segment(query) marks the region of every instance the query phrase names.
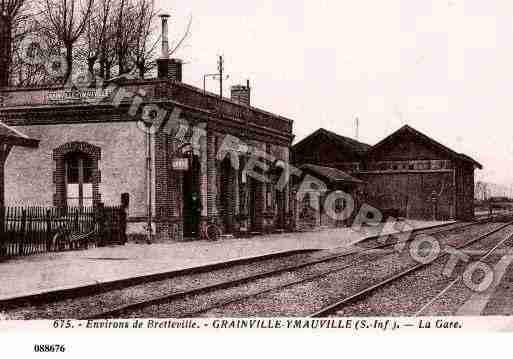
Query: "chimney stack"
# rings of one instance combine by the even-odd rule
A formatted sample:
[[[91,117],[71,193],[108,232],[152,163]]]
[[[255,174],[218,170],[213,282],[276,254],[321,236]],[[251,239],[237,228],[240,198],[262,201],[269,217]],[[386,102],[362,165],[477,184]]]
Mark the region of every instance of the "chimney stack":
[[[231,100],[245,105],[250,106],[251,101],[250,100],[250,96],[251,90],[249,80],[247,80],[246,86],[242,85],[235,85],[231,87]]]
[[[182,81],[182,66],[183,62],[178,59],[169,59],[169,50],[168,19],[171,15],[165,14],[160,15],[161,19],[162,27],[162,33],[161,38],[162,42],[161,49],[161,57],[157,60],[158,74],[158,79],[170,79],[176,81]]]
[[[167,14],[161,14],[162,32],[161,37],[162,41],[161,54],[161,59],[168,59],[169,57],[169,50],[168,29],[168,18],[171,16]]]

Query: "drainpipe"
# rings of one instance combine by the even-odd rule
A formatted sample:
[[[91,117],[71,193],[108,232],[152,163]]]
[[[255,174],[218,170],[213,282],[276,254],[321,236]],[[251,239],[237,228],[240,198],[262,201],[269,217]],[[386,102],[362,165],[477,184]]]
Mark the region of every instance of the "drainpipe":
[[[150,130],[151,124],[147,124],[149,125],[146,138],[147,146],[146,168],[147,176],[147,189],[148,193],[147,198],[147,217],[148,221],[147,226],[148,226],[147,231],[147,243],[150,244],[152,243],[152,172],[151,149],[151,132]]]

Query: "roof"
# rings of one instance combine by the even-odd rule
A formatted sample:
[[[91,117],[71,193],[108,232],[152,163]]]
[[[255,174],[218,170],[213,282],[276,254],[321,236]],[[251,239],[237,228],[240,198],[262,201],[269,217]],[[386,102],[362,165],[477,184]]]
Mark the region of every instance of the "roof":
[[[412,127],[408,125],[404,125],[404,126],[381,141],[372,147],[367,153],[369,155],[371,154],[381,147],[389,143],[399,136],[405,133],[410,133],[437,148],[443,152],[447,153],[451,157],[463,161],[472,163],[476,168],[482,169],[483,167],[481,164],[472,158],[462,153],[458,153],[417,130]]]
[[[19,131],[13,128],[8,126],[2,122],[0,122],[0,144],[7,144],[19,146],[36,148],[39,144],[39,140],[32,139],[25,135]]]
[[[312,164],[304,164],[299,167],[301,170],[305,170],[310,171],[319,176],[329,180],[329,181],[334,182],[357,183],[363,183],[363,181],[351,176],[345,172],[335,168],[330,167],[326,167]]]
[[[103,87],[107,84],[114,89],[109,95],[93,96],[89,102],[88,96],[59,96],[67,91],[87,91],[91,89],[71,89],[60,86],[16,87],[0,89],[0,99],[3,98],[3,103],[0,107],[0,112],[16,112],[20,113],[38,108],[42,113],[55,111],[56,108],[63,109],[73,109],[79,105],[89,108],[104,106],[116,108],[120,105],[128,106],[132,105],[134,95],[145,92],[142,103],[167,104],[202,113],[211,117],[222,118],[235,121],[240,124],[272,132],[285,138],[290,145],[294,137],[292,133],[293,120],[250,105],[243,104],[226,97],[222,97],[199,88],[182,82],[166,79],[141,79],[117,78],[104,82]],[[56,94],[60,95],[50,100],[50,94]],[[126,92],[122,93],[117,91],[118,87]]]
[[[340,144],[360,155],[366,153],[371,147],[370,145],[363,143],[348,137],[343,136],[327,130],[323,128],[320,128],[314,132],[300,141],[296,144],[292,146],[292,151],[300,147],[314,139],[316,137],[323,135]]]

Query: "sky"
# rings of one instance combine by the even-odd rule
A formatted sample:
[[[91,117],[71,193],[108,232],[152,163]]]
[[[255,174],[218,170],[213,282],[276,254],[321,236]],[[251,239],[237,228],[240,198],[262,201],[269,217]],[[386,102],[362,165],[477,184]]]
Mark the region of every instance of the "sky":
[[[157,0],[159,9],[170,14],[170,39],[179,38],[190,15],[193,20],[190,38],[175,56],[185,61],[183,79],[187,83],[203,88],[203,74],[216,72],[218,54],[225,57],[225,71],[230,77],[225,82],[224,93],[229,95],[229,86],[252,81],[252,105],[292,119],[297,141],[321,127],[349,137],[355,137],[355,117],[360,121],[359,140],[373,145],[406,123],[457,151],[465,153],[483,164],[484,170],[476,172],[477,179],[513,186],[513,125],[509,122],[513,117],[513,2],[506,0],[386,0],[332,0],[279,1],[263,0],[226,1],[184,0]],[[207,89],[217,92],[218,82],[208,78]]]

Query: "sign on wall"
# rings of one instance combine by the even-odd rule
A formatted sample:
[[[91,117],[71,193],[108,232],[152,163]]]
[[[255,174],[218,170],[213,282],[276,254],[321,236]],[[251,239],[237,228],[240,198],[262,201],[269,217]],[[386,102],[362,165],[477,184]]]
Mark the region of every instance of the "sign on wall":
[[[189,168],[189,159],[187,158],[173,158],[172,161],[172,169],[178,171],[187,171]]]
[[[102,98],[112,95],[113,89],[111,88],[90,88],[86,89],[72,89],[49,91],[48,94],[48,101],[77,101],[87,99],[95,99]]]

